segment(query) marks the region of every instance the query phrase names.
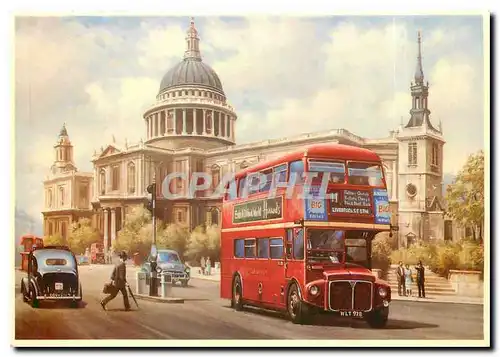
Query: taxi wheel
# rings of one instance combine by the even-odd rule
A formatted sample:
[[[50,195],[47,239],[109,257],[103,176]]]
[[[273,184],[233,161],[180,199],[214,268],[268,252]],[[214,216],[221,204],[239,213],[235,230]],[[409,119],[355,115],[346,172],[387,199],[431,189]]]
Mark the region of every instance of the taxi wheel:
[[[233,282],[232,295],[231,305],[235,310],[240,311],[243,309],[242,294],[242,286],[241,281],[239,276],[236,276]]]
[[[305,306],[300,297],[298,288],[296,284],[292,284],[288,290],[287,299],[287,309],[289,317],[292,322],[296,324],[302,324],[306,322],[307,314],[306,306]]]
[[[38,308],[39,306],[39,301],[36,297],[36,293],[34,287],[31,287],[30,290],[29,295],[30,293],[30,298],[31,306],[34,308]]]

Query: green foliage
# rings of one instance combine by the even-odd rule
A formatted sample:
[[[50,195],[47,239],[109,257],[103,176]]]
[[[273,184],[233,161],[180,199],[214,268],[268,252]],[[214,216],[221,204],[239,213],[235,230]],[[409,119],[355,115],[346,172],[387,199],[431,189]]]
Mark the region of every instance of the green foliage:
[[[72,250],[74,254],[84,254],[87,247],[90,247],[91,244],[99,241],[99,233],[92,227],[90,219],[83,218],[78,221],[72,224],[72,228],[68,238],[68,247]]]
[[[434,244],[427,244],[415,245],[407,249],[402,248],[391,253],[391,262],[395,264],[401,261],[405,264],[416,265],[420,261],[434,272],[445,277],[447,277],[450,270],[466,270],[483,271],[484,267],[484,250],[482,245],[476,241],[462,241],[457,243],[445,242],[441,242]]]
[[[159,249],[170,249],[174,250],[178,252],[180,256],[184,256],[186,249],[187,244],[189,237],[189,231],[187,226],[176,224],[170,224],[165,227],[161,226],[157,232],[157,245]]]
[[[191,261],[197,262],[203,257],[210,257],[212,263],[220,259],[220,229],[215,224],[206,228],[202,226],[198,226],[191,232],[187,246],[185,256]]]
[[[63,238],[60,233],[56,233],[56,234],[49,236],[45,237],[43,240],[43,242],[44,246],[55,245],[65,245],[64,239]]]
[[[448,213],[458,222],[463,226],[469,226],[481,228],[484,220],[484,153],[481,149],[477,154],[469,156],[467,162],[457,176],[455,180],[447,189],[446,197]],[[482,239],[482,232],[478,238]]]
[[[114,243],[113,248],[116,251],[125,251],[130,256],[137,252],[143,257],[147,256],[151,248],[152,236],[152,226],[150,213],[142,207],[136,207],[130,213],[126,215],[125,219],[124,226],[118,233],[117,239]]]
[[[372,267],[376,269],[381,269],[383,275],[387,272],[390,266],[391,262],[390,258],[394,243],[394,237],[389,237],[389,233],[383,232],[385,233],[380,233],[373,239],[372,244]]]

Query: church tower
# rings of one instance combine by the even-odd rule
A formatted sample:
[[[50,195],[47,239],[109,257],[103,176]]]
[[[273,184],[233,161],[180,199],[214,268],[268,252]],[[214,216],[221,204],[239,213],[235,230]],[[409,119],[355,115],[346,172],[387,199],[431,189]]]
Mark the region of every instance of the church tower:
[[[63,124],[57,141],[54,146],[55,152],[55,160],[51,168],[52,174],[54,174],[73,171],[77,170],[73,160],[73,147],[69,138],[67,130],[65,124]]]
[[[443,239],[444,229],[444,218],[442,185],[443,175],[442,167],[443,161],[443,147],[445,142],[443,138],[441,124],[437,130],[431,122],[428,104],[429,91],[429,83],[424,81],[424,74],[422,62],[422,44],[420,31],[418,37],[418,49],[417,62],[414,80],[410,85],[412,102],[409,120],[405,127],[401,124],[397,138],[399,142],[399,193],[399,214],[398,221],[400,246],[407,246],[419,241],[425,241]]]

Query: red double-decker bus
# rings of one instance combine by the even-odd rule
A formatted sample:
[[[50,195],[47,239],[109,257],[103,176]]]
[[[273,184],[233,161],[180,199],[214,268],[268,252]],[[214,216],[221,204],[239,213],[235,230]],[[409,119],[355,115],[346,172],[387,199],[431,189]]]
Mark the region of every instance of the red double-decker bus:
[[[246,305],[286,311],[293,323],[304,323],[315,313],[320,312],[365,319],[373,327],[383,327],[387,323],[391,298],[390,286],[385,282],[375,277],[371,271],[371,241],[378,232],[390,231],[390,213],[386,185],[380,156],[366,149],[336,144],[311,146],[276,159],[261,163],[237,173],[234,181],[227,185],[223,200],[221,248],[221,298],[231,299],[232,308],[239,310]],[[259,175],[267,178],[262,185],[253,185]],[[321,187],[326,188],[326,195],[319,195]],[[288,195],[284,186],[290,186]]]

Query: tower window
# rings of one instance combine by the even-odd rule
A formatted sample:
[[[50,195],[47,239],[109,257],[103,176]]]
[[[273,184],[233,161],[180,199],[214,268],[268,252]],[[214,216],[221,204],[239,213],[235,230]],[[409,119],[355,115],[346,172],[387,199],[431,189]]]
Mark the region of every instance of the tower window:
[[[51,208],[52,206],[52,191],[50,188],[47,192],[48,200],[48,207]]]
[[[417,144],[418,143],[412,142],[408,144],[408,165],[417,165]]]
[[[438,166],[439,150],[438,144],[437,143],[433,143],[432,146],[432,153],[431,164],[435,166]]]
[[[65,192],[64,187],[60,187],[59,189],[60,197],[60,206],[63,207],[65,203]]]

